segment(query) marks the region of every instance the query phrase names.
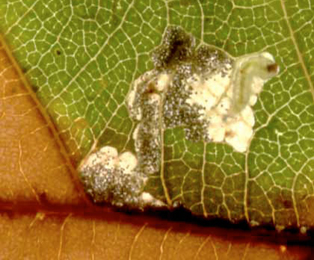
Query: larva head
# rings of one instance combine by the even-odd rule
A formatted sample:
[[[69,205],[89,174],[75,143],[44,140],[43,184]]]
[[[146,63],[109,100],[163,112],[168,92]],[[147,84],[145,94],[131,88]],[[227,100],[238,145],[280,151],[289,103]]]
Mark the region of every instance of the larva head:
[[[250,73],[252,73],[252,76],[254,76],[266,81],[267,80],[277,75],[279,71],[279,67],[275,62],[274,58],[271,54],[267,52],[263,52],[263,53],[258,54],[255,56],[253,56],[249,59],[243,65],[244,70],[248,70],[245,72]]]

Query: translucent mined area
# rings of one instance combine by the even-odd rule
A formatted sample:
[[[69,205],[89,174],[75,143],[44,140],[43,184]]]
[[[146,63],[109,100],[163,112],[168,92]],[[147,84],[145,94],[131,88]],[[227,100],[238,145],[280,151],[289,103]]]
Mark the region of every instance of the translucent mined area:
[[[217,49],[203,45],[196,49],[194,38],[177,27],[170,27],[166,31],[161,45],[153,51],[152,58],[155,66],[153,70],[146,72],[133,82],[127,98],[129,113],[136,124],[132,137],[134,142],[135,154],[128,151],[119,154],[115,148],[107,146],[95,152],[88,157],[81,167],[81,178],[89,195],[97,202],[109,202],[120,207],[125,205],[140,208],[146,205],[163,206],[165,204],[144,191],[145,183],[149,176],[163,172],[164,145],[163,134],[166,129],[180,127],[184,128],[185,138],[193,142],[224,142],[231,146],[237,152],[247,152],[253,134],[254,116],[252,107],[256,102],[265,82],[278,73],[278,67],[270,53],[255,53],[234,59]]]

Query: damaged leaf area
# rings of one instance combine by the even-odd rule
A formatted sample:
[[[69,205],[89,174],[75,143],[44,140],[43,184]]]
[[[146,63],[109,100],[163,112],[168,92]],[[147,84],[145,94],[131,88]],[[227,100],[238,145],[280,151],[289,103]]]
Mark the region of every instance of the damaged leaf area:
[[[279,68],[271,54],[266,52],[250,54],[235,59],[218,49],[204,45],[195,48],[195,38],[179,27],[170,27],[166,29],[161,45],[151,54],[155,69],[145,73],[135,80],[127,97],[127,101],[129,112],[136,125],[132,135],[136,152],[126,151],[118,155],[117,148],[106,146],[91,154],[80,167],[81,179],[87,192],[96,203],[110,203],[116,206],[142,209],[147,206],[164,207],[172,208],[181,205],[186,206],[185,201],[172,196],[172,191],[167,182],[169,170],[173,168],[172,163],[165,163],[165,158],[173,156],[166,145],[171,137],[170,132],[180,131],[184,140],[192,145],[205,149],[207,143],[215,143],[226,144],[237,152],[244,153],[248,150],[253,134],[253,128],[255,121],[252,106],[256,103],[258,95],[261,91],[264,83],[279,73]],[[205,201],[211,199],[211,194],[201,194],[201,201],[195,201],[191,210],[206,217],[219,217],[219,211],[213,212],[213,208],[209,208]],[[157,198],[156,193],[152,196],[146,187],[157,175],[160,182],[156,184],[163,190],[164,198]],[[208,175],[212,173],[206,169],[206,156],[202,156],[201,172],[195,174],[195,181],[203,182],[196,175]],[[190,170],[178,167],[176,175],[189,176]],[[230,215],[229,220],[235,220]],[[197,207],[199,202],[201,209]]]

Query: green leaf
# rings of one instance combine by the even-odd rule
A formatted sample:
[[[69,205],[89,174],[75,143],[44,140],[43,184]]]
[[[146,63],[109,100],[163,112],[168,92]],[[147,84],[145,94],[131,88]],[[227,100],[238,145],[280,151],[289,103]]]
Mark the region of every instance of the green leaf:
[[[144,190],[166,203],[166,192],[171,203],[180,203],[195,214],[228,219],[233,222],[245,220],[252,224],[274,225],[278,227],[312,227],[314,223],[313,207],[314,185],[314,103],[314,67],[313,63],[314,47],[314,20],[313,1],[289,0],[262,1],[256,0],[239,1],[215,0],[147,1],[143,0],[79,1],[8,1],[0,0],[0,28],[17,60],[31,83],[37,96],[55,123],[72,159],[78,163],[94,149],[106,146],[114,146],[119,152],[135,150],[132,136],[136,123],[129,115],[126,98],[134,80],[153,68],[151,53],[160,43],[166,27],[170,25],[178,25],[195,37],[197,45],[202,43],[217,47],[235,57],[255,52],[268,51],[274,56],[281,69],[280,74],[265,85],[254,109],[255,116],[254,137],[247,152],[243,153],[236,152],[231,146],[221,143],[194,142],[185,138],[183,129],[179,127],[168,129],[164,132],[163,173],[150,176]]]

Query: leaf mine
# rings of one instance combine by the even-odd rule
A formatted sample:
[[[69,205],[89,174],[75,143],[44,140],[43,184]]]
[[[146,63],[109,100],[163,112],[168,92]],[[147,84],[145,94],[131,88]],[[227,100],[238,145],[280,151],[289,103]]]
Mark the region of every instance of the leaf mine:
[[[232,58],[227,54],[215,48],[204,45],[196,48],[194,38],[179,27],[169,27],[165,32],[161,45],[154,50],[152,54],[154,69],[145,73],[133,82],[126,100],[130,115],[136,124],[133,136],[135,154],[125,150],[120,155],[114,147],[106,146],[90,155],[80,167],[81,177],[86,191],[96,203],[110,203],[114,205],[141,208],[148,206],[166,206],[165,202],[157,199],[144,190],[146,181],[149,177],[163,172],[164,143],[163,136],[165,130],[180,127],[184,129],[185,138],[191,142],[218,143],[225,143],[238,152],[247,152],[253,134],[254,114],[252,107],[256,102],[265,82],[278,74],[279,68],[271,54],[264,52],[251,54],[236,58]],[[172,207],[171,200],[167,206]]]

